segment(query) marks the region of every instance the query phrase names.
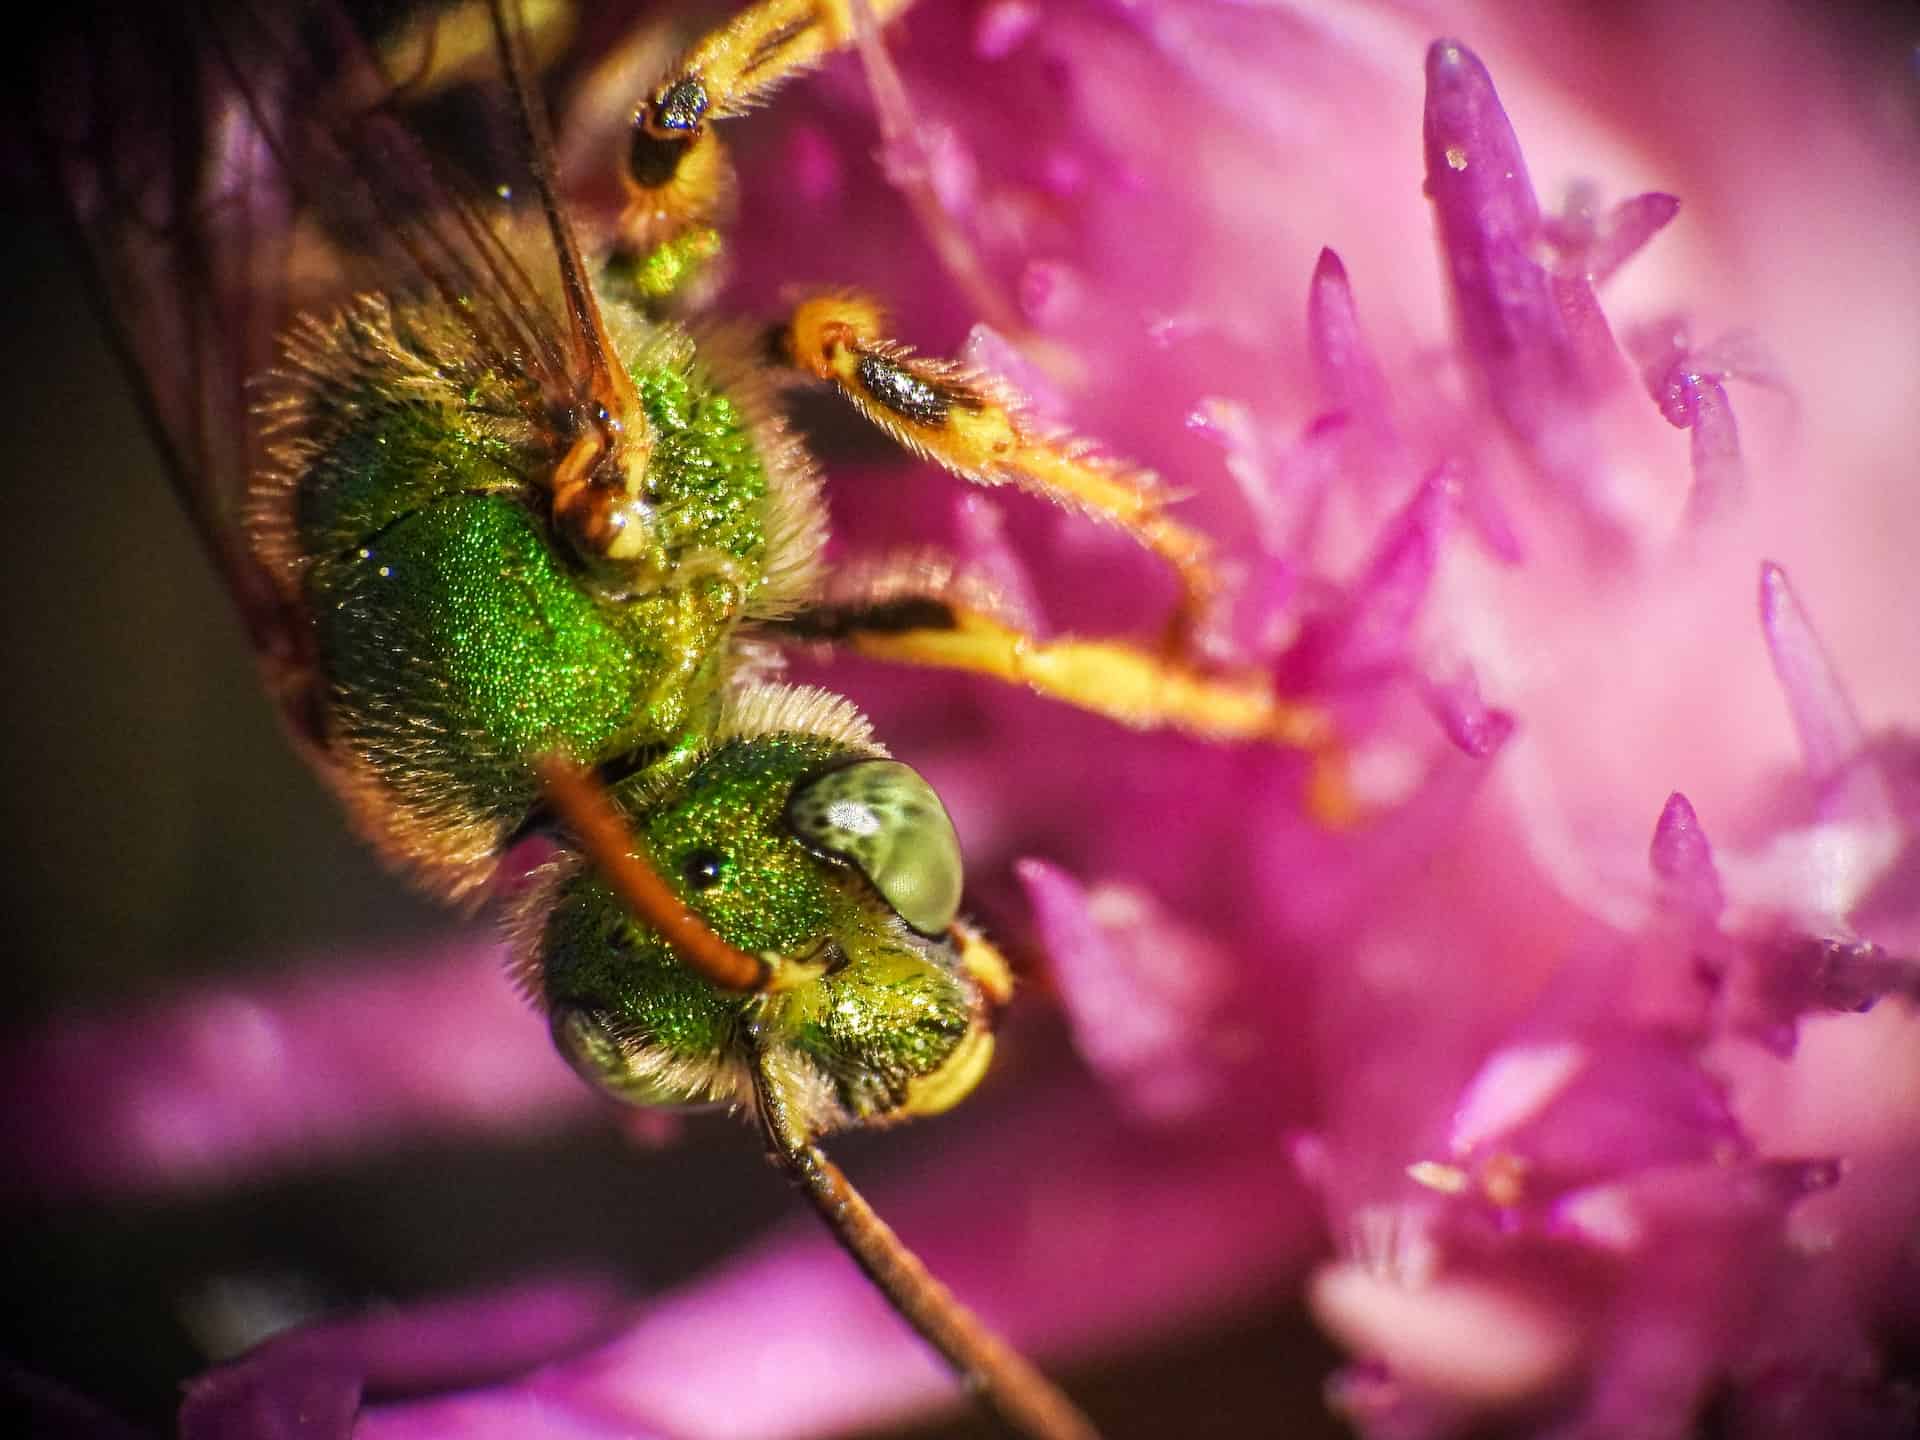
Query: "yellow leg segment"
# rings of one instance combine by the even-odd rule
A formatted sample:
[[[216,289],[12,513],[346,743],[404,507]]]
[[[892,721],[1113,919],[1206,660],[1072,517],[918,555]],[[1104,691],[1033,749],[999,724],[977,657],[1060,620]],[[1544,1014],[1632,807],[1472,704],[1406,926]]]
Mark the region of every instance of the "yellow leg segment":
[[[900,444],[968,480],[985,485],[1011,484],[1118,526],[1176,570],[1183,592],[1171,649],[1180,654],[1193,626],[1202,618],[1216,588],[1206,537],[1168,517],[1147,473],[1094,453],[1091,444],[1076,436],[1036,431],[1002,383],[946,361],[919,356],[886,337],[886,318],[878,303],[862,294],[843,292],[812,297],[799,305],[778,337],[778,350],[792,367],[832,384],[868,419]]]
[[[856,36],[855,0],[760,0],[696,43],[675,67],[675,73],[655,93],[660,96],[688,77],[699,78],[710,97],[709,118],[730,118],[744,113],[763,101],[781,83],[853,43]],[[907,9],[914,0],[865,0],[875,23],[885,26]]]
[[[686,231],[710,227],[730,208],[734,186],[731,168],[709,122],[739,116],[766,100],[779,85],[853,43],[856,37],[855,0],[759,0],[690,47],[636,108],[624,176],[628,199],[618,225],[622,247],[630,256],[647,256]],[[908,8],[914,0],[863,0],[876,23],[886,24]]]
[[[976,928],[961,919],[951,927],[950,936],[956,948],[962,969],[979,985],[987,1001],[996,1008],[1004,1006],[1011,1000],[1014,986],[1012,971],[1004,955]]]
[[[919,597],[890,599],[875,615],[940,617],[945,623],[901,625],[895,619],[863,624],[858,614],[802,616],[789,624],[796,634],[829,639],[859,654],[888,662],[985,675],[1137,729],[1170,728],[1212,740],[1269,744],[1306,752],[1312,760],[1307,799],[1309,812],[1329,827],[1345,827],[1358,818],[1347,780],[1346,761],[1331,718],[1324,710],[1280,697],[1265,674],[1207,675],[1177,660],[1122,641],[1068,637],[1048,640],[1029,635],[985,612],[944,601]]]

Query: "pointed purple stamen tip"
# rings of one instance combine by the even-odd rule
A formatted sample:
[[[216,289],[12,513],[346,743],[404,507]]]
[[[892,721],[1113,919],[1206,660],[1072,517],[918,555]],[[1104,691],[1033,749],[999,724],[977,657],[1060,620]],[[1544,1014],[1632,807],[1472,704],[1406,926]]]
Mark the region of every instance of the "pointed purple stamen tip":
[[[1664,192],[1647,192],[1621,202],[1617,208],[1618,224],[1621,232],[1640,234],[1642,242],[1667,225],[1678,215],[1681,205],[1680,197]]]
[[[1618,359],[1611,333],[1585,276],[1550,272],[1541,259],[1544,222],[1517,137],[1483,63],[1457,41],[1441,40],[1428,51],[1424,120],[1425,190],[1433,204],[1461,342],[1479,370],[1494,410],[1550,471],[1584,485],[1588,461],[1564,420],[1618,381]]]
[[[1789,707],[1808,774],[1818,782],[1831,776],[1861,750],[1865,738],[1861,723],[1811,624],[1793,592],[1783,569],[1770,561],[1762,564],[1759,590],[1761,622],[1776,675]]]
[[[1386,526],[1364,583],[1368,603],[1378,612],[1383,608],[1411,623],[1412,611],[1424,595],[1438,560],[1439,549],[1459,501],[1463,483],[1455,467],[1444,464],[1431,472],[1398,518]]]
[[[1646,192],[1622,201],[1615,207],[1614,222],[1619,231],[1649,237],[1672,221],[1681,209],[1681,201],[1677,196],[1664,192]]]
[[[1408,638],[1422,606],[1438,562],[1440,547],[1458,503],[1462,483],[1455,468],[1444,464],[1430,473],[1402,510],[1385,524],[1365,572],[1357,581],[1342,608],[1307,625],[1282,667],[1281,682],[1302,687],[1335,679],[1354,680],[1376,679],[1394,671],[1404,662]]]
[[[1601,222],[1584,257],[1584,272],[1594,285],[1601,284],[1637,253],[1663,228],[1674,219],[1680,207],[1678,197],[1661,192],[1646,192],[1621,201],[1611,209]]]
[[[1013,867],[1025,894],[1057,984],[1064,980],[1062,972],[1073,970],[1098,972],[1113,967],[1110,943],[1092,916],[1085,888],[1067,871],[1037,858],[1020,858]]]
[[[1711,847],[1694,810],[1684,794],[1676,791],[1669,797],[1660,815],[1650,848],[1650,865],[1663,890],[1665,903],[1706,921],[1716,918],[1724,904],[1724,894],[1714,861]]]
[[[982,12],[976,24],[973,39],[975,54],[984,59],[993,60],[1003,59],[1026,41],[1035,29],[1040,19],[1039,8],[1027,0],[997,0]]]
[[[1425,72],[1430,94],[1443,89],[1453,91],[1492,90],[1491,81],[1485,66],[1471,49],[1456,38],[1442,37],[1431,42],[1425,58]]]
[[[1347,272],[1338,255],[1330,248],[1322,248],[1310,284],[1308,311],[1309,350],[1326,408],[1347,411],[1366,424],[1385,420],[1386,386],[1362,331]]]
[[[1662,340],[1652,340],[1647,347],[1655,355],[1646,372],[1649,390],[1669,424],[1690,431],[1690,455],[1693,477],[1687,510],[1689,523],[1697,524],[1724,510],[1745,491],[1745,472],[1739,429],[1723,380],[1734,372],[1710,352],[1693,352],[1682,332],[1676,331]]]
[[[1447,681],[1429,679],[1422,683],[1422,693],[1427,706],[1451,741],[1467,754],[1477,759],[1485,759],[1501,749],[1514,733],[1517,722],[1510,712],[1486,705],[1480,694],[1476,677],[1470,669],[1465,669]]]
[[[1773,615],[1782,604],[1792,604],[1793,600],[1784,570],[1776,562],[1762,561],[1760,575],[1760,601],[1763,625],[1771,625]]]
[[[1337,380],[1338,374],[1350,361],[1356,336],[1357,321],[1349,279],[1343,263],[1332,249],[1324,248],[1320,253],[1310,283],[1308,310],[1308,334],[1310,350],[1324,384],[1330,379]]]
[[[1696,524],[1726,509],[1745,490],[1745,473],[1737,423],[1724,386],[1718,380],[1702,376],[1692,376],[1690,460],[1694,479],[1686,509],[1690,520]]]
[[[1654,381],[1652,389],[1663,419],[1676,428],[1683,429],[1691,428],[1698,418],[1701,387],[1704,379],[1683,357],[1672,365],[1665,374]]]
[[[1440,719],[1446,734],[1462,751],[1476,759],[1488,758],[1501,749],[1512,736],[1517,726],[1515,718],[1509,711],[1483,707],[1477,710],[1450,710],[1441,712]]]
[[[955,555],[966,573],[987,589],[994,604],[1022,628],[1040,637],[1051,633],[1028,568],[1016,550],[1007,540],[1004,514],[995,503],[976,490],[957,495],[954,507]]]
[[[1443,229],[1452,241],[1456,227],[1523,244],[1532,242],[1540,224],[1539,206],[1527,176],[1518,141],[1483,62],[1460,42],[1443,38],[1430,47],[1426,63],[1427,91],[1423,121],[1428,189],[1440,209]]]

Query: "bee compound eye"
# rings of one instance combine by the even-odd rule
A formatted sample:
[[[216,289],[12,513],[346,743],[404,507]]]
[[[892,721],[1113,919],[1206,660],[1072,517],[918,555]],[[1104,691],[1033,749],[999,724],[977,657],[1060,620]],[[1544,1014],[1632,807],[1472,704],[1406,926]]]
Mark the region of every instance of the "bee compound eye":
[[[854,865],[909,927],[929,937],[946,933],[957,913],[963,885],[963,862],[952,822],[933,788],[911,767],[893,760],[868,760],[834,769],[796,787],[786,808],[789,827],[801,841],[822,854]]]
[[[626,1071],[626,1056],[612,1029],[598,1013],[575,1005],[564,1005],[554,1008],[550,1022],[555,1047],[580,1076],[595,1085],[609,1085]]]

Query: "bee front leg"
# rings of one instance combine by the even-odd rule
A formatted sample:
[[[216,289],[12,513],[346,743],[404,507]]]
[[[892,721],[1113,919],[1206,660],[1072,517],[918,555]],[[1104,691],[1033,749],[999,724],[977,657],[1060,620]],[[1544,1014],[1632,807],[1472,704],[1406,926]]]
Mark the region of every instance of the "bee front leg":
[[[833,385],[867,419],[903,447],[972,482],[984,485],[1012,484],[1061,505],[1115,525],[1171,566],[1181,585],[1182,601],[1169,627],[1167,653],[1177,661],[1191,652],[1191,638],[1218,589],[1205,536],[1171,518],[1151,474],[1099,454],[1088,440],[1035,425],[1004,381],[944,360],[917,355],[886,335],[886,316],[876,301],[855,291],[817,295],[802,302],[773,337],[774,351],[790,367]]]
[[[713,121],[736,117],[764,102],[781,84],[855,42],[857,32],[855,8],[862,0],[761,0],[693,44],[636,106],[622,175],[628,198],[618,223],[619,247],[641,274],[641,287],[687,272],[689,262],[717,248],[717,230],[731,211],[734,193],[733,170],[713,129]],[[876,23],[885,24],[906,10],[914,0],[864,0],[864,7]]]

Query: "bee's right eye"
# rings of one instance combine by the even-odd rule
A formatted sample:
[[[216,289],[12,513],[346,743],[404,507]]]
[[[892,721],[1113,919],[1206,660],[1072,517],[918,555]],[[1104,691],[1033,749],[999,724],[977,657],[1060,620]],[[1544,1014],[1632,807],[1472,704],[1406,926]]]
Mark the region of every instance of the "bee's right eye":
[[[943,935],[955,920],[962,891],[962,858],[952,822],[933,788],[916,772],[901,762],[875,759],[835,768],[795,788],[787,806],[787,825],[797,837],[820,854],[854,865],[909,927],[926,936]]]

